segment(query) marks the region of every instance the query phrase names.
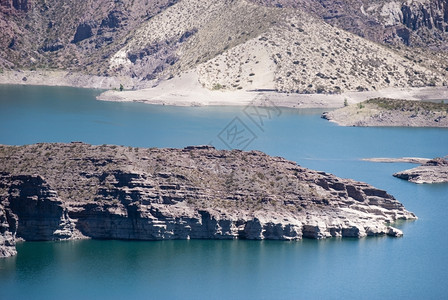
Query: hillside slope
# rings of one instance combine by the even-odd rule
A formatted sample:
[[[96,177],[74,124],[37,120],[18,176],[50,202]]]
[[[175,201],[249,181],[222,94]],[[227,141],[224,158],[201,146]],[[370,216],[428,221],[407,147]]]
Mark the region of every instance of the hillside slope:
[[[103,76],[124,76],[138,82],[137,86],[152,86],[158,82],[192,70],[198,74],[200,84],[209,89],[232,90],[272,89],[282,92],[315,93],[339,93],[345,91],[376,90],[389,87],[443,86],[448,84],[448,53],[447,42],[448,0],[394,2],[377,0],[372,3],[364,1],[292,1],[234,0],[218,1],[182,0],[178,1],[108,0],[75,2],[69,1],[2,1],[0,7],[0,23],[6,30],[0,34],[0,66],[4,70],[11,68],[56,68]]]

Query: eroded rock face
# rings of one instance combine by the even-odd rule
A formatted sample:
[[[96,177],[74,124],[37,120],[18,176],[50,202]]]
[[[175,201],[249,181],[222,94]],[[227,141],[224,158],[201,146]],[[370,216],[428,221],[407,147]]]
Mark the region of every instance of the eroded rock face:
[[[208,146],[179,149],[150,149],[110,146],[95,146],[79,143],[66,144],[41,144],[17,147],[0,146],[0,193],[1,197],[0,222],[2,253],[12,253],[15,238],[30,240],[50,240],[80,238],[153,240],[174,239],[266,239],[295,240],[303,238],[356,237],[383,235],[400,236],[401,232],[386,225],[399,219],[416,219],[415,215],[409,212],[392,196],[367,184],[339,178],[330,174],[308,170],[282,158],[269,156],[257,151],[246,152],[217,150]]]
[[[89,38],[93,36],[92,27],[90,24],[86,23],[82,23],[77,26],[76,32],[74,37],[72,43],[77,43],[81,41]]]
[[[51,189],[44,179],[38,175],[20,175],[16,176],[5,176],[1,181],[9,183],[7,195],[3,202],[9,202],[8,207],[16,217],[17,221],[13,228],[17,227],[16,237],[26,240],[54,240],[67,239],[71,237],[73,232],[73,225],[68,216],[68,212],[59,198],[57,192]]]
[[[0,187],[2,191],[0,198],[1,203],[0,210],[0,233],[3,235],[0,238],[0,245],[2,256],[10,256],[15,254],[15,243],[16,239],[31,241],[39,241],[58,240],[74,238],[76,230],[72,221],[68,216],[68,212],[55,191],[51,189],[43,178],[38,175],[18,175],[16,176],[5,173],[0,173]]]
[[[0,5],[8,8],[12,8],[26,12],[31,9],[31,8],[33,4],[33,0],[2,0],[0,4]]]
[[[327,22],[351,32],[374,41],[388,44],[397,42],[412,46],[422,46],[426,44],[446,50],[446,46],[442,44],[438,45],[437,40],[446,40],[448,29],[448,0],[441,0],[421,1],[417,0],[403,1],[373,1],[362,0],[356,1],[346,0],[342,1],[314,0],[249,0],[252,2],[263,5],[290,8],[300,8],[315,15],[319,16]]]
[[[393,174],[395,177],[407,180],[411,182],[418,183],[444,183],[448,182],[448,161],[443,158],[435,158],[418,167]]]
[[[8,214],[10,218],[9,212],[8,212],[3,205],[0,205],[0,257],[6,257],[13,256],[17,254],[15,247],[15,234],[14,236],[15,229],[14,224],[15,226],[15,220],[8,220]],[[10,222],[13,222],[12,227],[10,226]]]

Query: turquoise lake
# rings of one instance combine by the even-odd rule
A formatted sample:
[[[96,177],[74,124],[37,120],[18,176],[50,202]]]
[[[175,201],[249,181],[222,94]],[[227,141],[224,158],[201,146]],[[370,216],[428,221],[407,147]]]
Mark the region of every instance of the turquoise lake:
[[[389,192],[420,218],[416,221],[397,224],[404,233],[404,238],[386,238],[306,240],[295,242],[263,241],[205,241],[199,240],[154,242],[114,241],[27,242],[19,244],[17,257],[0,260],[0,299],[326,299],[423,299],[448,299],[448,184],[417,185],[392,177],[393,172],[415,167],[406,163],[383,164],[361,161],[360,158],[413,156],[429,158],[448,155],[448,129],[424,128],[366,128],[340,127],[320,118],[321,110],[274,109],[261,125],[244,113],[254,111],[252,107],[188,107],[154,106],[140,103],[119,103],[96,101],[95,97],[100,91],[74,88],[7,86],[0,85],[0,144],[18,145],[42,142],[62,142],[81,141],[93,144],[114,144],[138,147],[184,147],[189,145],[210,144],[225,150],[231,143],[227,132],[236,122],[252,134],[246,150],[254,149],[292,160],[303,166],[366,182]]]

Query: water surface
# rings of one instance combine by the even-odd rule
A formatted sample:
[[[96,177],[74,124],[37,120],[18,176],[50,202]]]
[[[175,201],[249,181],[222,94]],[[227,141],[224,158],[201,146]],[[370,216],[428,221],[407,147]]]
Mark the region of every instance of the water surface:
[[[448,130],[431,128],[369,128],[339,127],[320,118],[321,110],[304,110],[282,109],[280,114],[264,120],[263,126],[258,126],[245,114],[243,107],[175,107],[147,105],[139,103],[118,103],[95,101],[98,91],[68,88],[0,86],[0,143],[15,145],[43,142],[62,142],[81,141],[94,144],[113,144],[143,147],[183,147],[190,145],[213,143],[217,148],[227,148],[220,134],[236,116],[256,137],[247,147],[292,160],[304,166],[367,182],[388,191],[418,216],[419,220],[398,225],[404,232],[404,238],[333,239],[322,241],[306,240],[297,242],[253,241],[173,241],[151,242],[96,241],[42,242],[18,244],[18,257],[0,260],[0,299],[77,299],[81,298],[190,299],[278,299],[343,298],[376,299],[380,298],[443,299],[448,296],[448,239],[445,230],[448,226],[446,214],[448,210],[448,184],[417,185],[392,177],[392,173],[415,166],[407,163],[384,164],[360,161],[363,157],[400,157],[407,156],[434,157],[448,155]]]

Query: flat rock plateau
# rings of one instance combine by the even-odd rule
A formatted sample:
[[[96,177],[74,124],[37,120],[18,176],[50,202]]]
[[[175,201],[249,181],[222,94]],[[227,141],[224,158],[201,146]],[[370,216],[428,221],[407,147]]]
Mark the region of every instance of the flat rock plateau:
[[[137,148],[107,145],[95,146],[81,143],[59,144],[40,144],[21,146],[0,146],[0,257],[16,255],[15,241],[80,239],[84,238],[138,240],[187,239],[257,239],[296,240],[304,238],[322,239],[330,237],[401,236],[401,231],[388,225],[398,220],[411,220],[417,218],[390,194],[367,184],[348,179],[342,179],[328,173],[309,170],[282,158],[269,156],[259,151],[219,150],[209,146],[197,146],[178,149]]]
[[[393,174],[395,177],[407,180],[411,182],[418,183],[448,183],[448,160],[441,158],[437,158],[430,160],[418,167],[407,170]]]
[[[357,104],[353,104],[336,110],[324,113],[321,117],[343,126],[379,126],[386,127],[390,126],[413,127],[448,127],[448,104],[419,101],[402,100],[383,98],[374,98]]]

